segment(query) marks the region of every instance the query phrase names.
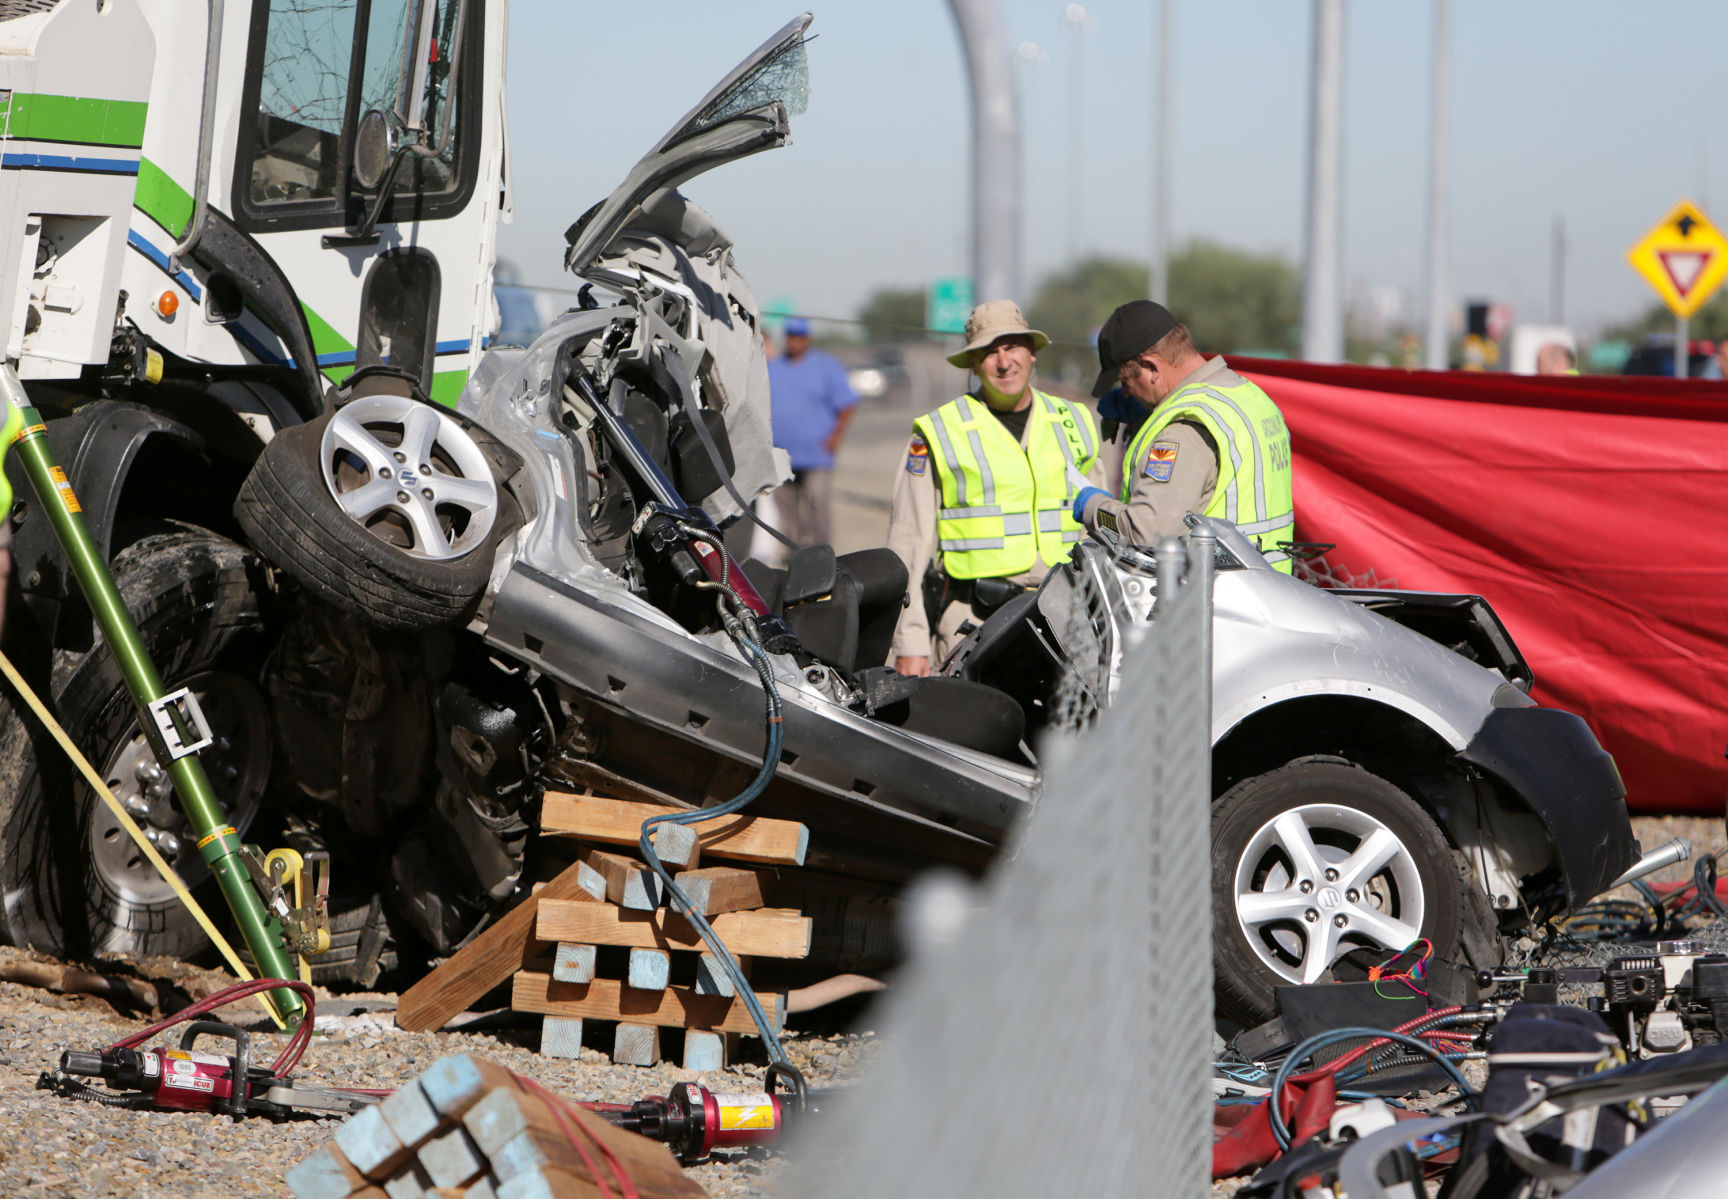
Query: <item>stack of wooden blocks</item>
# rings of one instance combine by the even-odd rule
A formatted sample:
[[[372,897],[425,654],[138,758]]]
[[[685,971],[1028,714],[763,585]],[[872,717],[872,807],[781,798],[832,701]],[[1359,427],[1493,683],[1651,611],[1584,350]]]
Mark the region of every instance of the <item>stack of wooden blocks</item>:
[[[658,877],[640,859],[635,848],[644,818],[681,809],[587,795],[548,792],[542,809],[542,833],[567,841],[577,860],[532,897],[402,996],[397,1024],[412,1030],[437,1027],[493,986],[513,976],[511,1008],[542,1016],[542,1053],[575,1058],[592,1021],[613,1022],[611,1054],[618,1063],[652,1065],[661,1060],[665,1030],[682,1030],[681,1063],[690,1070],[716,1070],[726,1066],[730,1039],[758,1032],[730,977],[687,920],[669,910]],[[688,825],[657,825],[654,842],[657,856],[747,973],[753,958],[805,959],[812,948],[812,920],[797,910],[768,907],[776,867],[801,867],[809,841],[806,828],[795,822],[737,815]],[[758,992],[757,999],[779,1032],[786,997]]]
[[[561,1119],[546,1101],[523,1087],[510,1071],[486,1059],[465,1055],[444,1059],[375,1106],[365,1108],[338,1127],[333,1140],[287,1171],[285,1181],[296,1199],[544,1199],[620,1194],[619,1179],[607,1159],[617,1163],[642,1199],[684,1199],[705,1193],[684,1174],[666,1147],[613,1126],[589,1112],[564,1108]],[[586,1153],[571,1142],[571,1130],[586,1145]]]

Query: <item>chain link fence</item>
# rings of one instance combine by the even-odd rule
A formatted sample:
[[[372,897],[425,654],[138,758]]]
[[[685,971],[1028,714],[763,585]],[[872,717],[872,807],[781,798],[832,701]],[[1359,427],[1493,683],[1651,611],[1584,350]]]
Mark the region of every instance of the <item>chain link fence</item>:
[[[1210,655],[1213,538],[1197,532],[1188,547],[1168,541],[1159,553],[1159,600],[1154,621],[1127,650],[1121,686],[1111,707],[1090,731],[1052,736],[1043,751],[1044,793],[992,875],[977,889],[956,879],[925,881],[908,899],[915,953],[882,1010],[883,1051],[872,1073],[815,1121],[778,1193],[827,1199],[972,1195],[1009,1199],[1073,1195],[1202,1196],[1209,1186],[1212,989],[1209,871]]]

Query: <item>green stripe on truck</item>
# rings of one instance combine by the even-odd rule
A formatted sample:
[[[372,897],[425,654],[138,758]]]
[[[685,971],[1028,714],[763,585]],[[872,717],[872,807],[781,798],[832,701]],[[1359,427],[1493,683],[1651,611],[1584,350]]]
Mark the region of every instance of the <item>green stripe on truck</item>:
[[[0,110],[5,113],[6,135],[11,138],[38,139],[131,148],[142,147],[147,105],[143,102],[100,99],[29,93],[14,93]]]
[[[176,238],[183,237],[191,221],[195,203],[191,195],[148,158],[141,158],[134,203],[137,207]]]

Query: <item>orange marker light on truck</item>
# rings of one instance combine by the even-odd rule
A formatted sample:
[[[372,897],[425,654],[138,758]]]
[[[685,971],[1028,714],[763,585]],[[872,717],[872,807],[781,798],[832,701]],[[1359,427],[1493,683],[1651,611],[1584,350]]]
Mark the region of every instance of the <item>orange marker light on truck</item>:
[[[171,319],[177,311],[179,304],[178,297],[172,290],[162,292],[155,302],[155,310],[162,319]]]

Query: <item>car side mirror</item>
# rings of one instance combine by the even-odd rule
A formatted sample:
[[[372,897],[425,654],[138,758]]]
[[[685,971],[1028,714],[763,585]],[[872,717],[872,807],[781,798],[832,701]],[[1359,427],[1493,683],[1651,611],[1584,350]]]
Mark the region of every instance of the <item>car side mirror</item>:
[[[838,579],[837,557],[831,545],[811,545],[795,550],[788,562],[788,572],[783,594],[783,605],[788,606],[832,594]]]

